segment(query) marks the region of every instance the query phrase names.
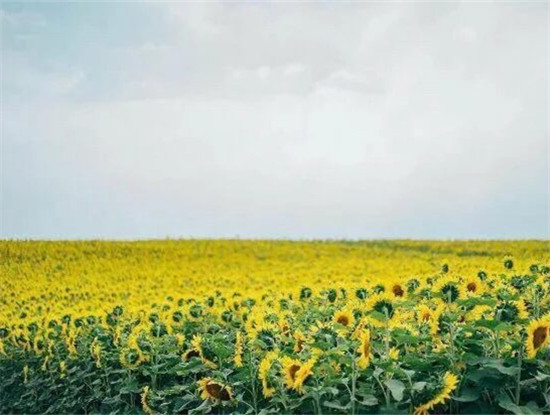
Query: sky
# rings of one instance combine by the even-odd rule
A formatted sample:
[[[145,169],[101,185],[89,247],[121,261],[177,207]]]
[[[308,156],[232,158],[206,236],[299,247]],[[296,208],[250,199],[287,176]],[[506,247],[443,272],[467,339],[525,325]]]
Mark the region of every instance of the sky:
[[[0,238],[162,238],[166,237],[315,238],[549,238],[549,4],[544,2],[471,3],[345,3],[339,2],[269,3],[87,2],[3,2],[0,6],[2,44],[1,67],[1,145]]]

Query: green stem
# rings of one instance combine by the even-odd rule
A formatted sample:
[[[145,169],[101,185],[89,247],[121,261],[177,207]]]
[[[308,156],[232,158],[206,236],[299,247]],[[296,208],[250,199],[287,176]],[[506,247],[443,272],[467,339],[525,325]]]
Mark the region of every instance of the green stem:
[[[518,406],[520,401],[521,387],[521,370],[522,366],[523,346],[523,342],[522,342],[518,351],[518,363],[517,365],[518,371],[516,379],[515,402]]]
[[[251,357],[249,366],[250,370],[250,374],[252,391],[252,395],[254,411],[257,415],[258,411],[257,397],[256,384],[256,375],[254,372],[254,363],[252,358]]]
[[[351,415],[355,415],[355,408],[356,384],[357,372],[356,368],[356,364],[354,356],[352,354],[352,374],[351,381],[352,379],[351,396]]]
[[[381,388],[382,391],[386,402],[386,406],[389,407],[390,405],[390,401],[388,392],[386,390],[383,385],[377,377],[374,377],[377,382]]]

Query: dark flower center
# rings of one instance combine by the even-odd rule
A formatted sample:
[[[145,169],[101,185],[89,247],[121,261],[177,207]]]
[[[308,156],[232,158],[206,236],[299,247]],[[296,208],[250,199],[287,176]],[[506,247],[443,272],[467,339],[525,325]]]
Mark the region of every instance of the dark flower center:
[[[216,383],[209,383],[206,385],[206,389],[209,395],[217,399],[224,401],[229,401],[230,399],[230,395],[227,389],[220,385]]]
[[[341,324],[342,325],[347,327],[350,323],[348,316],[344,315],[342,315],[337,318],[337,323]]]
[[[533,336],[533,346],[536,350],[537,349],[544,343],[548,335],[548,331],[547,327],[539,327],[534,331]]]
[[[363,355],[366,357],[368,357],[370,353],[370,343],[369,341],[365,341],[363,345],[362,351],[363,349]]]
[[[199,352],[195,350],[192,350],[187,352],[185,358],[187,361],[194,357],[200,357],[200,353]]]
[[[296,364],[292,364],[289,369],[289,373],[292,380],[295,380],[295,377],[297,372],[300,368],[300,366]]]
[[[394,295],[398,297],[402,297],[404,295],[404,291],[400,285],[394,285],[392,291]]]

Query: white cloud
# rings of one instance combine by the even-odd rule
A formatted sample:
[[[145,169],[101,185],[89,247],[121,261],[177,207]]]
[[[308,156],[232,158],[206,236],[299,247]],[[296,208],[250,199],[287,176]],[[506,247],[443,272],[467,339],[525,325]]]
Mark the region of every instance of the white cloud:
[[[162,236],[167,235],[333,237],[460,237],[545,236],[547,231],[548,159],[547,101],[548,73],[546,23],[536,6],[471,4],[457,5],[299,4],[243,4],[166,5],[166,36],[110,53],[114,60],[99,63],[120,73],[119,82],[98,82],[97,68],[67,64],[65,72],[44,73],[32,65],[32,56],[4,63],[12,71],[6,86],[15,91],[4,109],[4,232],[14,236]],[[26,81],[42,94],[25,88]]]

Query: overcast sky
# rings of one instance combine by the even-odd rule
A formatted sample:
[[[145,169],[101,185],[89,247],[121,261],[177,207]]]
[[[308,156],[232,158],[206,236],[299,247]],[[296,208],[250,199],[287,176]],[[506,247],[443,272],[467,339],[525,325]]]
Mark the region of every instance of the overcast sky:
[[[548,98],[549,48],[548,3],[306,3],[223,3],[58,3],[2,3],[2,189],[0,237],[9,238],[280,237],[301,238],[549,238],[549,109]]]

